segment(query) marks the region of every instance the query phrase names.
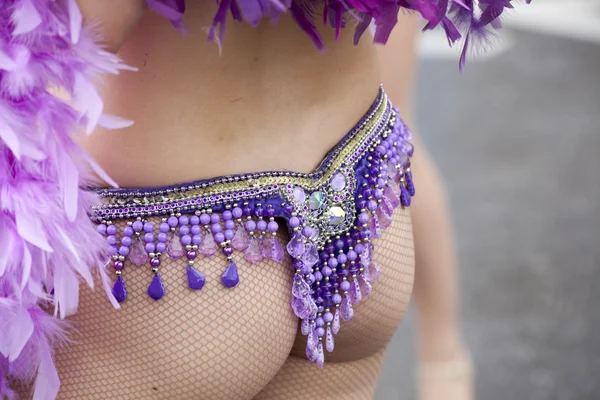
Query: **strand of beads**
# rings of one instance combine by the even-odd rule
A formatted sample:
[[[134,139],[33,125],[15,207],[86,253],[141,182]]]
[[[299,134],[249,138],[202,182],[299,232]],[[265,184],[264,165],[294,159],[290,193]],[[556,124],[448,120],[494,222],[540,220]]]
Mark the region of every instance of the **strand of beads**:
[[[143,223],[145,248],[150,258],[151,269],[154,275],[147,290],[148,295],[155,300],[160,300],[165,296],[166,292],[159,270],[161,263],[160,257],[167,247],[166,243],[168,238],[167,233],[163,232],[165,223],[168,231],[170,227],[176,226],[176,217],[171,216],[168,223],[163,219],[159,227],[158,243],[155,243],[154,226],[151,222],[147,221]]]
[[[189,288],[193,290],[200,290],[204,287],[206,279],[204,275],[201,272],[194,268],[195,260],[197,256],[198,245],[202,242],[202,238],[200,235],[201,229],[199,225],[200,221],[198,216],[194,215],[190,217],[183,215],[179,217],[179,231],[181,235],[181,242],[184,247],[185,245],[185,253],[187,261],[186,270],[187,279]]]
[[[261,261],[263,257],[261,253],[260,244],[258,236],[256,233],[258,227],[259,231],[266,229],[266,223],[262,219],[263,210],[262,206],[259,202],[254,209],[254,214],[258,219],[258,223],[252,219],[250,209],[248,205],[245,206],[245,214],[248,214],[245,224],[245,228],[248,232],[249,236],[249,243],[244,254],[246,260],[253,264]]]

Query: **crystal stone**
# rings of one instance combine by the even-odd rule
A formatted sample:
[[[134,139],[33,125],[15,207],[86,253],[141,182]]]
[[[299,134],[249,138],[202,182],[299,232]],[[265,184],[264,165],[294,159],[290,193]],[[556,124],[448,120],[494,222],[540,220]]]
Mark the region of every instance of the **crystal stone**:
[[[308,203],[310,209],[312,210],[316,210],[320,208],[324,203],[325,197],[322,191],[315,191],[317,192],[313,192],[309,198]]]
[[[328,212],[329,224],[332,225],[336,226],[341,224],[344,222],[346,214],[342,207],[338,206],[334,206],[330,208]]]
[[[167,255],[174,260],[181,258],[185,253],[185,248],[181,242],[181,238],[177,235],[173,235],[170,239],[167,248]]]
[[[296,186],[293,190],[293,196],[296,203],[302,205],[305,201],[306,197],[304,189],[302,187]]]
[[[159,300],[159,299],[163,298],[166,293],[160,274],[156,273],[153,278],[148,288],[147,292],[150,297],[155,300]]]
[[[134,265],[139,266],[143,265],[148,259],[148,255],[145,250],[141,240],[137,239],[131,246],[129,255],[129,259]]]
[[[112,289],[112,293],[116,300],[120,303],[124,302],[127,298],[127,292],[123,279],[119,276],[115,282]]]
[[[187,266],[187,271],[188,285],[190,289],[197,290],[201,290],[203,287],[205,283],[205,276],[200,272],[193,268],[189,266]]]
[[[346,186],[346,179],[344,175],[340,172],[336,172],[333,176],[330,181],[330,184],[333,190],[337,192],[342,191]]]
[[[237,267],[235,261],[231,261],[221,277],[221,280],[225,287],[232,288],[236,286],[239,282],[239,277]]]

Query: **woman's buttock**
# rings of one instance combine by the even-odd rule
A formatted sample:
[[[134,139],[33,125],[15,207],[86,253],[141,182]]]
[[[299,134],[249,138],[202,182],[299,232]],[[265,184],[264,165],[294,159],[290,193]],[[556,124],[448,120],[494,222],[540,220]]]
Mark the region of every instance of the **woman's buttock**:
[[[413,148],[407,141],[409,134],[382,91],[365,117],[328,154],[319,168],[309,175],[280,172],[231,176],[158,189],[103,189],[97,191],[105,200],[91,215],[114,252],[109,266],[113,271],[113,294],[121,304],[121,310],[113,310],[101,293],[83,289],[79,312],[72,320],[78,330],[71,344],[56,354],[62,385],[59,398],[171,399],[336,398],[329,377],[352,380],[356,384],[344,385],[350,399],[371,399],[387,345],[406,310],[412,288],[414,265],[411,221],[409,207],[414,190],[408,163]]]

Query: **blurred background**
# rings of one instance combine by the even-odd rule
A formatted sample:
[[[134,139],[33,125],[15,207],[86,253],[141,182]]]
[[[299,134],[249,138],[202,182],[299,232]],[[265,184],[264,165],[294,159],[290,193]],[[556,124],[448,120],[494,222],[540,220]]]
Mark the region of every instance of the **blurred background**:
[[[504,20],[505,30],[492,52],[470,61],[462,75],[457,72],[457,52],[447,50],[445,40],[430,34],[424,36],[420,47],[422,58],[417,92],[418,129],[439,165],[446,182],[456,227],[461,269],[463,328],[476,365],[476,393],[479,400],[600,400],[600,204],[600,0],[534,0],[532,5],[518,8]],[[394,337],[376,394],[375,400],[415,400],[413,336],[414,319],[412,310]]]

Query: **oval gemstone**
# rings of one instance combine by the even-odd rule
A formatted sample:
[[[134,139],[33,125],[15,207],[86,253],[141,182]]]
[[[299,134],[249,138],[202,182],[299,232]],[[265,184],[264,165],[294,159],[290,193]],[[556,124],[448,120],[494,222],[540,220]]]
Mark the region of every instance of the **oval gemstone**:
[[[337,226],[344,222],[346,213],[342,208],[338,206],[334,206],[329,209],[328,214],[329,220],[329,224]]]
[[[320,208],[323,205],[324,201],[324,195],[321,191],[317,191],[312,193],[308,201],[309,207],[312,210],[316,210]]]
[[[296,203],[301,205],[302,204],[305,202],[306,196],[303,188],[298,186],[295,186],[293,190],[293,196]]]
[[[341,191],[345,188],[346,184],[346,179],[344,175],[340,172],[336,172],[333,176],[330,181],[330,184],[333,190],[337,192]]]

